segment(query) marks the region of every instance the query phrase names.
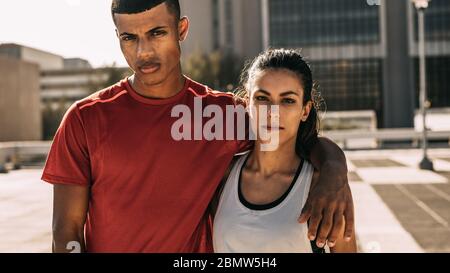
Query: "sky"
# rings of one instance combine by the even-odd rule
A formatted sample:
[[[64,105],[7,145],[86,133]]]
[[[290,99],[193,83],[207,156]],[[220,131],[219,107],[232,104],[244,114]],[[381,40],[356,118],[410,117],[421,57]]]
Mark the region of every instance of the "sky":
[[[118,41],[116,37],[110,11],[110,0],[0,0],[0,43],[17,43],[47,51],[67,58],[76,57],[86,59],[95,67],[110,65],[114,63],[118,66],[127,66],[124,58],[121,53]]]

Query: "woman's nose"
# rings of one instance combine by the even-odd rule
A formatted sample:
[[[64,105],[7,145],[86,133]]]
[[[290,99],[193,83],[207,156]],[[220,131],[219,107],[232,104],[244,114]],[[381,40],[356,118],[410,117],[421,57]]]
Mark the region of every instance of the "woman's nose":
[[[269,117],[274,118],[279,118],[280,116],[279,105],[272,105],[274,104],[267,106],[269,107],[268,112]]]

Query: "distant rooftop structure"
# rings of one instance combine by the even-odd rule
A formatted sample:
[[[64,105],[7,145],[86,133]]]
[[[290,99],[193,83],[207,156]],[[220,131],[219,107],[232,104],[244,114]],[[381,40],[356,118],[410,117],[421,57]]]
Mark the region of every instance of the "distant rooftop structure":
[[[38,64],[41,70],[55,70],[64,68],[64,59],[62,56],[54,54],[41,50],[29,47],[22,45],[11,43],[5,44],[0,44],[0,54],[9,56],[8,57],[26,61]]]
[[[7,57],[30,62],[38,64],[41,70],[41,71],[54,70],[64,70],[68,69],[72,70],[79,69],[92,69],[91,64],[86,60],[79,58],[65,58],[59,55],[38,49],[18,44],[10,43],[6,43],[4,44],[0,44],[0,55],[6,55]]]
[[[69,69],[73,70],[78,69],[90,69],[92,68],[91,64],[87,60],[79,58],[67,58],[65,59],[64,60],[64,69]]]

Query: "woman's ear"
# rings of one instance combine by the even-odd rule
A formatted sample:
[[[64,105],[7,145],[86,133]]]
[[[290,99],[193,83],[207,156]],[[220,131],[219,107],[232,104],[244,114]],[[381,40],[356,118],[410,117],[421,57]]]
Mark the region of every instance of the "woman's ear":
[[[304,123],[308,119],[310,112],[313,106],[312,105],[312,101],[308,101],[304,107],[303,111],[302,120]]]

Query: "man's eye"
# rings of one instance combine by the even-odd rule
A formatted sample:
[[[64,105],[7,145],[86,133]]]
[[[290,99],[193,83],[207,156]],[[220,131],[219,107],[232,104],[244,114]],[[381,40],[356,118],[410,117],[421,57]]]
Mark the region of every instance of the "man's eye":
[[[152,31],[152,36],[156,37],[161,36],[163,36],[168,32],[164,31],[154,31],[153,33]]]
[[[122,39],[124,41],[131,41],[135,39],[134,37],[130,36],[123,36]]]

